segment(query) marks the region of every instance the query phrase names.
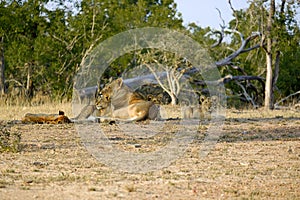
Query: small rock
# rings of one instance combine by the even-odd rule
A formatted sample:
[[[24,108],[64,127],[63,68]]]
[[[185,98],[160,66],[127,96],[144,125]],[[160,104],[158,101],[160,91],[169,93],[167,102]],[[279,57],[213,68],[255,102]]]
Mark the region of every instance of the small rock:
[[[35,160],[32,164],[36,166],[40,166],[41,167],[46,166],[49,164],[45,162],[36,161]]]

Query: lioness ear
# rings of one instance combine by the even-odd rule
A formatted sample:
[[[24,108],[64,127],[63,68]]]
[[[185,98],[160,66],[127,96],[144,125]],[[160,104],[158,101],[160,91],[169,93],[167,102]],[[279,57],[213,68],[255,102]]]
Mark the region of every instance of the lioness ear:
[[[123,84],[123,79],[122,78],[118,78],[117,80],[119,88],[121,88]]]

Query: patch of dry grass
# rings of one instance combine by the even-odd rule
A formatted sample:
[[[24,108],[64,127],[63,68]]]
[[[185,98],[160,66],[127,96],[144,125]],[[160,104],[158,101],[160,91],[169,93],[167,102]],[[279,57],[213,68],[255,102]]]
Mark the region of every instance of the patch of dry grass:
[[[127,199],[239,199],[297,199],[300,194],[299,184],[300,176],[300,113],[296,111],[266,111],[262,110],[227,110],[222,136],[207,156],[203,157],[199,155],[203,147],[203,138],[200,134],[206,130],[208,123],[203,123],[201,129],[199,127],[199,135],[187,149],[184,155],[176,160],[168,167],[148,173],[127,173],[112,169],[98,161],[86,150],[73,124],[9,124],[11,131],[16,131],[22,134],[21,144],[22,148],[20,153],[0,153],[0,196],[4,199]],[[120,150],[147,153],[160,148],[165,144],[165,140],[169,141],[168,131],[172,133],[174,127],[167,124],[166,128],[153,137],[131,138],[114,125],[104,125],[103,130],[107,129],[107,135],[112,141],[112,145]],[[20,120],[25,113],[56,113],[62,109],[68,117],[72,117],[72,103],[60,103],[37,106],[2,106],[0,119],[9,120]],[[166,112],[172,116],[176,117],[176,113],[180,113],[180,108],[165,107]],[[133,125],[147,127],[146,123],[139,122]],[[163,126],[159,120],[155,127]]]
[[[10,128],[6,127],[4,123],[3,125],[0,121],[0,153],[3,152],[18,152],[20,148],[20,146],[21,134],[18,132],[11,131]]]
[[[280,118],[300,118],[300,110],[265,110],[264,108],[260,108],[258,109],[251,109],[243,110],[227,109],[226,112],[226,118],[246,119],[253,119]]]
[[[69,117],[73,117],[72,108],[72,104],[70,103],[47,103],[43,105],[33,106],[14,106],[2,105],[0,108],[1,112],[0,115],[0,119],[3,120],[21,120],[26,113],[40,113],[53,114],[57,114],[60,110],[65,112],[65,115]]]

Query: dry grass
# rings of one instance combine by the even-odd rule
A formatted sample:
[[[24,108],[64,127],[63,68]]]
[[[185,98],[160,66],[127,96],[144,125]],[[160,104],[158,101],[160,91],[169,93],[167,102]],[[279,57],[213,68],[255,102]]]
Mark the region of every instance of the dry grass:
[[[230,118],[251,119],[257,119],[262,118],[260,119],[271,118],[295,118],[300,117],[300,110],[292,110],[294,109],[288,110],[266,110],[263,108],[252,110],[253,109],[241,110],[230,109],[226,111],[226,118]]]
[[[202,148],[202,135],[207,126],[206,122],[199,131],[199,135],[187,149],[186,153],[167,167],[156,171],[144,173],[130,173],[114,170],[98,161],[87,152],[73,124],[52,125],[48,124],[10,124],[11,131],[21,133],[21,153],[0,153],[0,199],[192,199],[297,199],[300,195],[299,183],[300,179],[300,113],[296,111],[272,111],[266,112],[262,110],[229,110],[226,114],[226,119],[222,128],[223,132],[218,142],[206,157],[201,157],[199,153]],[[148,152],[164,145],[170,134],[163,134],[168,131],[174,132],[172,124],[168,124],[165,132],[149,138],[133,138],[121,132],[117,125],[107,125],[103,126],[113,141],[113,146],[127,151],[142,152]],[[37,113],[57,113],[59,109],[65,111],[66,115],[72,117],[71,103],[62,104],[27,107],[1,107],[1,119],[8,120],[20,119],[26,112]],[[137,123],[138,126],[147,127],[148,123]],[[171,112],[172,108],[165,108]]]
[[[1,108],[0,119],[3,120],[20,120],[27,113],[39,113],[58,114],[58,110],[64,111],[66,116],[73,116],[72,109],[72,104],[70,103],[47,103],[43,105],[33,106],[14,106],[2,105]]]

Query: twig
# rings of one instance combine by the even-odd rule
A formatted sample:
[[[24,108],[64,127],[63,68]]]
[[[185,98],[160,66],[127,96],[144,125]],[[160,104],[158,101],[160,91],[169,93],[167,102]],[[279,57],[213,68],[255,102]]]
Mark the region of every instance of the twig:
[[[237,30],[238,24],[239,22],[236,10],[234,9],[232,5],[231,0],[228,0],[228,2],[232,11],[235,16],[236,22],[234,29]]]
[[[280,107],[279,104],[281,103],[292,96],[294,96],[298,94],[300,94],[300,91],[296,91],[298,92],[291,94],[286,97],[282,99],[278,102],[274,104],[274,107],[275,109]]]
[[[249,100],[252,104],[254,108],[257,108],[258,107],[255,103],[254,101],[247,92],[245,88],[242,84],[235,80],[235,83],[241,87],[243,91],[244,96],[245,96],[248,102]]]
[[[221,11],[217,8],[215,9],[217,10],[219,14],[219,18],[220,18],[222,22],[222,26],[220,23],[221,30],[224,30],[226,26],[225,25],[225,21],[222,17],[222,15]]]

